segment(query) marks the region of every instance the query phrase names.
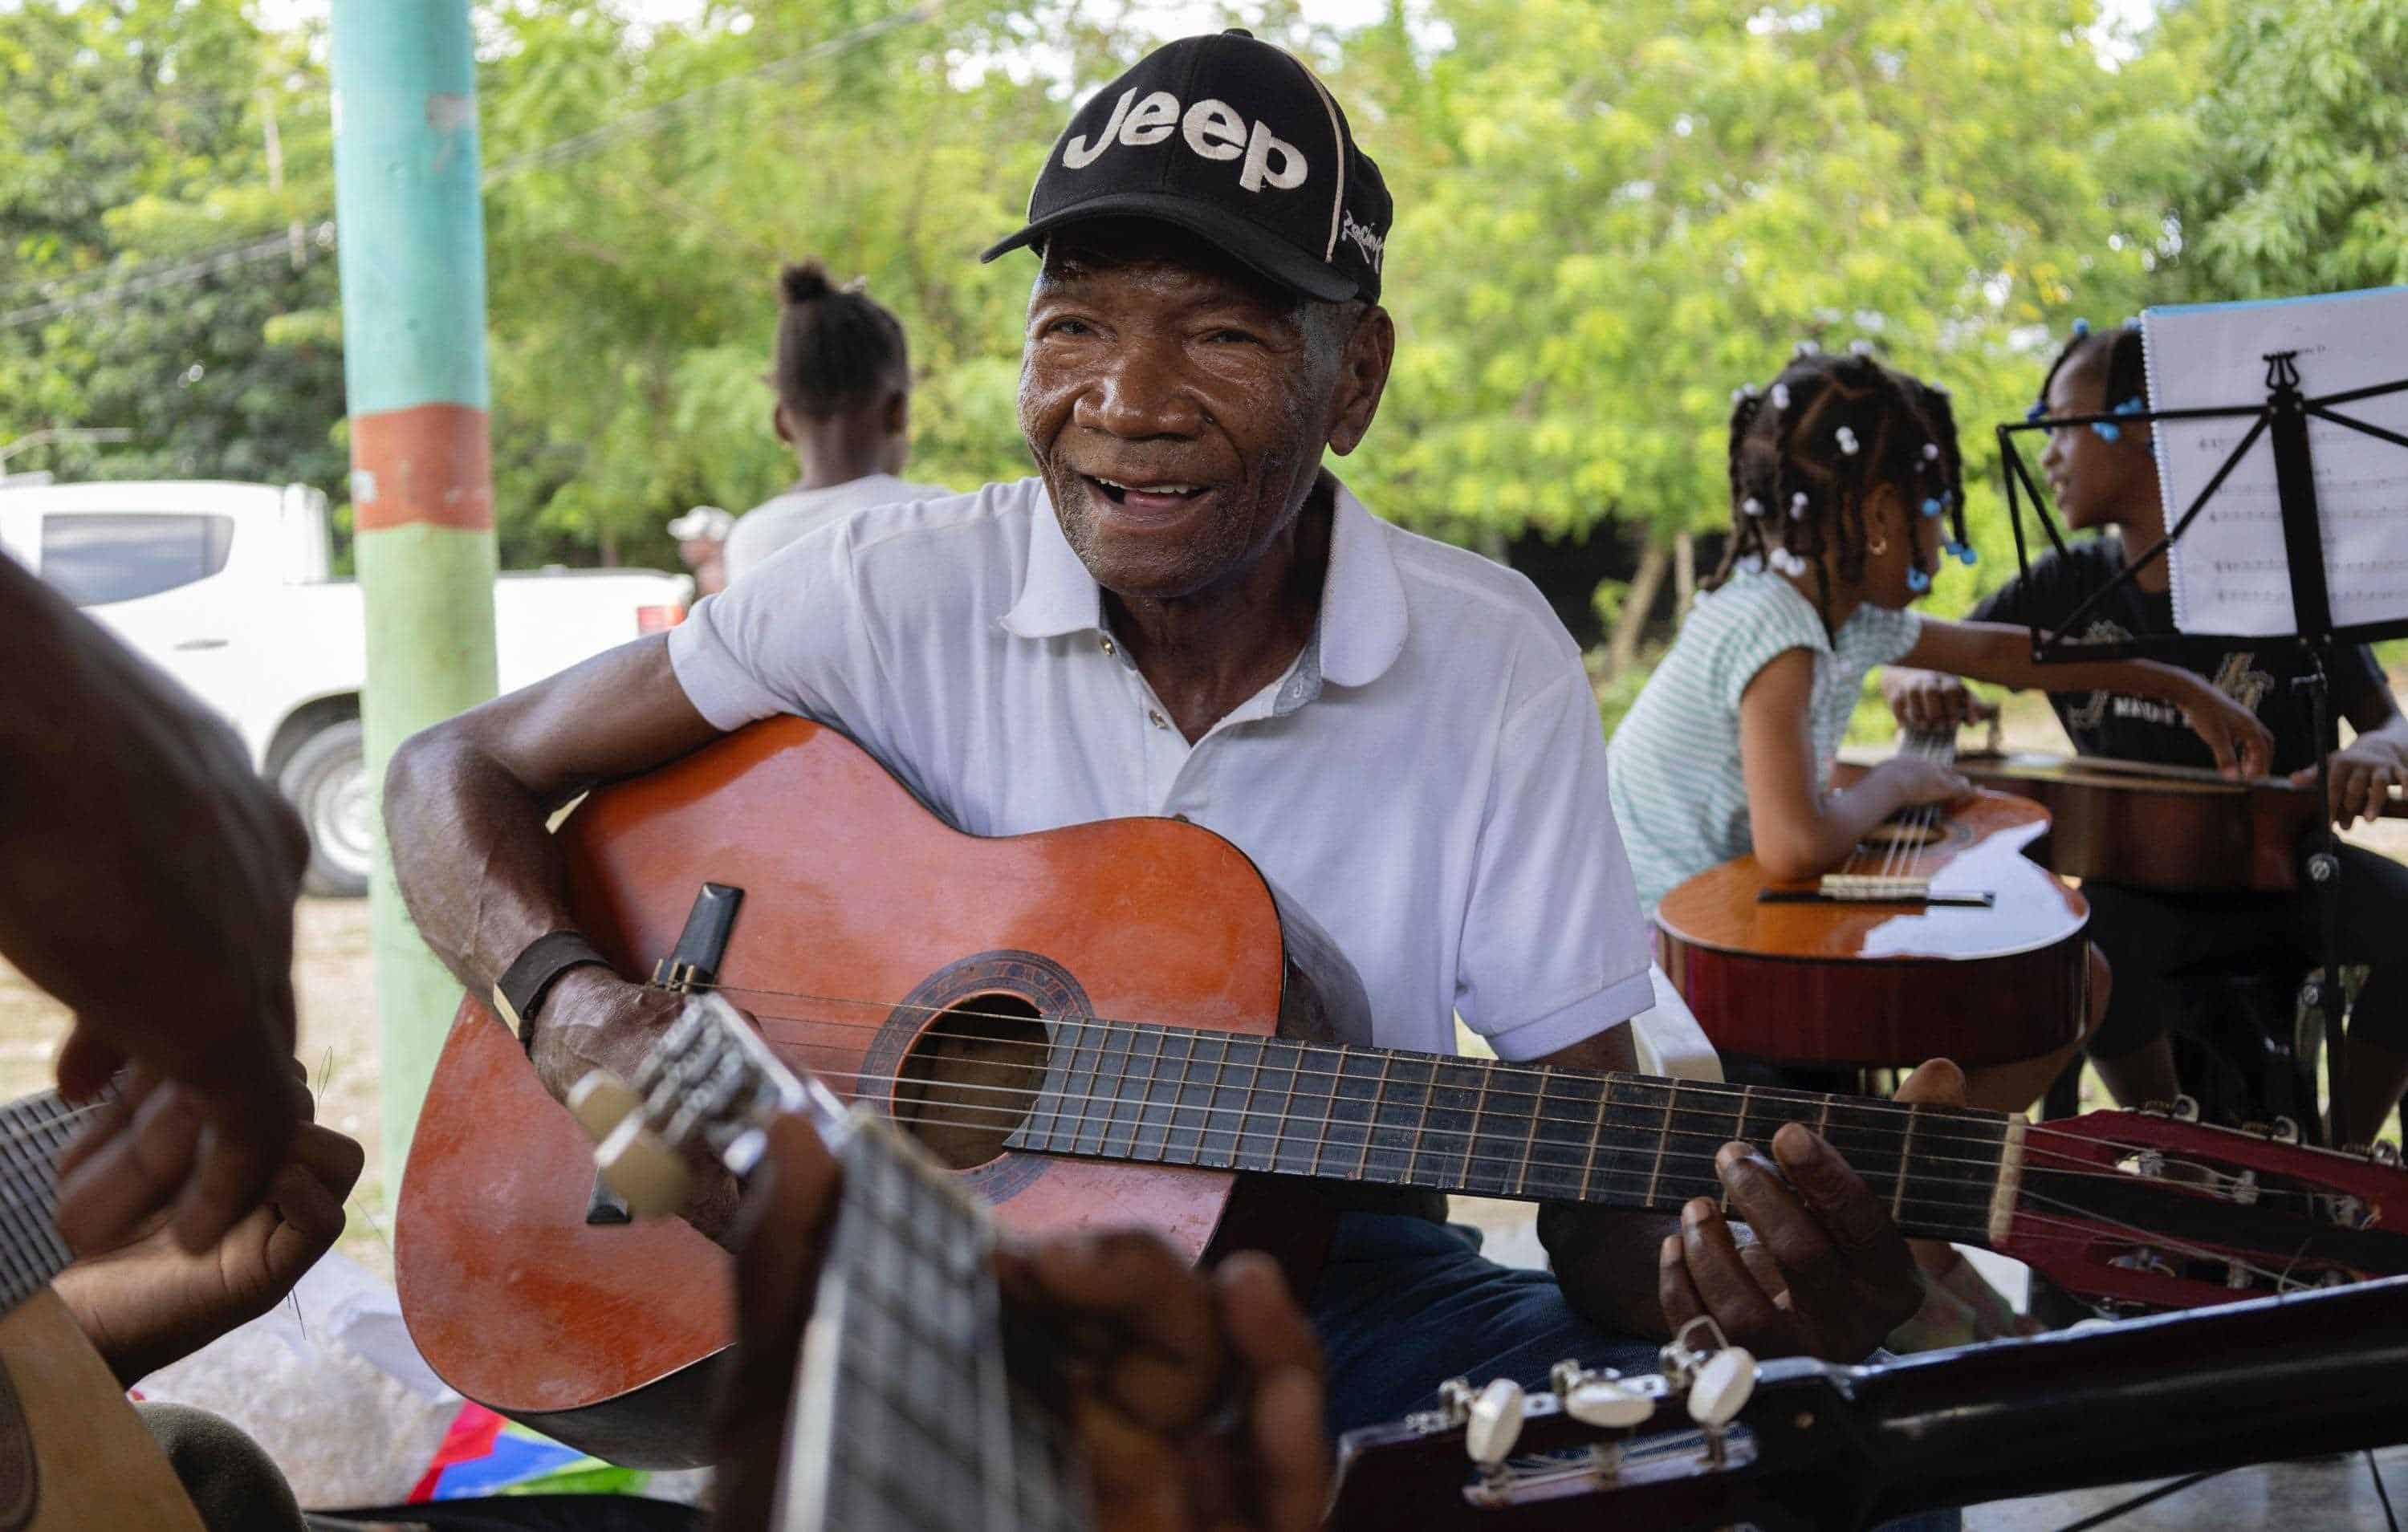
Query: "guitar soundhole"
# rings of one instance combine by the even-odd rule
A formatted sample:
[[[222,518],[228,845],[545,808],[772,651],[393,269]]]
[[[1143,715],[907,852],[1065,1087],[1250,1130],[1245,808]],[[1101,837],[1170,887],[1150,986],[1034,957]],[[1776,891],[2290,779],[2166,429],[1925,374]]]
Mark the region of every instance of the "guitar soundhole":
[[[1035,1005],[1019,995],[991,992],[968,996],[938,1014],[912,1040],[898,1069],[894,1096],[894,1116],[942,1162],[954,1169],[968,1169],[995,1160],[1004,1153],[1006,1139],[1020,1127],[1043,1082],[1047,1057],[1047,1035]]]

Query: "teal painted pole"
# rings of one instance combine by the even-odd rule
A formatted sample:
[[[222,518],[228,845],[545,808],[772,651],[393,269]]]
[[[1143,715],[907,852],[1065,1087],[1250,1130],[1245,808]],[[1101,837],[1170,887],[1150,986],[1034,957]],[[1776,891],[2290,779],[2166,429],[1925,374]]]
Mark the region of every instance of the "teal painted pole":
[[[419,939],[395,888],[381,811],[382,777],[394,748],[411,733],[493,696],[496,686],[493,605],[496,553],[493,526],[485,328],[485,279],[474,64],[467,0],[334,0],[332,24],[337,217],[357,565],[367,621],[363,732],[378,829],[370,897],[379,1027],[383,1168],[388,1197],[397,1192],[408,1146],[460,987]]]

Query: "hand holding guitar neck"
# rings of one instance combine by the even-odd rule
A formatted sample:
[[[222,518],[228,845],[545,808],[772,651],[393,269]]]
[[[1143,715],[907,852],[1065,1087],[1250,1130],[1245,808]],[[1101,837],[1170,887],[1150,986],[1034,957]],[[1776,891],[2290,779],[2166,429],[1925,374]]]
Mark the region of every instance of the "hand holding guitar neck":
[[[739,1339],[721,1420],[728,1473],[719,1525],[735,1528],[918,1525],[932,1514],[963,1528],[1098,1527],[1125,1532],[1304,1532],[1318,1525],[1327,1484],[1317,1343],[1269,1261],[1235,1255],[1207,1282],[1155,1237],[1136,1231],[1059,1237],[1017,1249],[999,1244],[986,1210],[874,1112],[843,1113],[827,1093],[789,1074],[723,999],[693,1000],[627,1085],[598,1072],[571,1093],[571,1109],[602,1141],[595,1156],[620,1195],[640,1214],[683,1202],[688,1154],[703,1145],[748,1182],[736,1244]],[[902,1431],[879,1431],[877,1411],[935,1377],[953,1384],[967,1423],[953,1465],[967,1488],[910,1488],[872,1457],[895,1450]],[[841,1430],[835,1417],[856,1410],[868,1416]]]

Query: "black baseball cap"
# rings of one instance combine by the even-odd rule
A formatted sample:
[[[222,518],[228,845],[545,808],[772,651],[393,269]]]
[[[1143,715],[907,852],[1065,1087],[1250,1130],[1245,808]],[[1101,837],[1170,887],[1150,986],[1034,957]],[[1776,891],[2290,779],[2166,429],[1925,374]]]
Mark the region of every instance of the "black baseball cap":
[[[1355,146],[1343,110],[1305,64],[1283,50],[1235,31],[1172,41],[1151,53],[1083,103],[1050,152],[1032,191],[1026,226],[982,252],[982,262],[1041,241],[1048,233],[1073,222],[1111,216],[1153,219],[1188,230],[1282,285],[1323,300],[1377,299],[1393,205],[1376,165]]]

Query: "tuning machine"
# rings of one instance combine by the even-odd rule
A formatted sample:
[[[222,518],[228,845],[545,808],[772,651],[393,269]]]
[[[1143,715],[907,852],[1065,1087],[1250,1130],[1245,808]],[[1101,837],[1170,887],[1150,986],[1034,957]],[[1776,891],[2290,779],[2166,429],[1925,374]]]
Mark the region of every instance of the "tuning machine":
[[[1662,1378],[1654,1376],[1627,1379],[1614,1368],[1589,1369],[1569,1360],[1557,1363],[1551,1373],[1551,1387],[1563,1412],[1583,1424],[1602,1430],[1626,1431],[1634,1429],[1650,1420],[1668,1387]],[[1623,1439],[1617,1436],[1590,1444],[1590,1469],[1601,1480],[1611,1481],[1620,1475],[1625,1453]]]
[[[1718,1467],[1726,1461],[1727,1426],[1744,1408],[1756,1386],[1756,1360],[1746,1349],[1730,1344],[1711,1316],[1700,1316],[1685,1324],[1658,1354],[1670,1386],[1685,1392],[1687,1411],[1705,1438],[1707,1461]]]

